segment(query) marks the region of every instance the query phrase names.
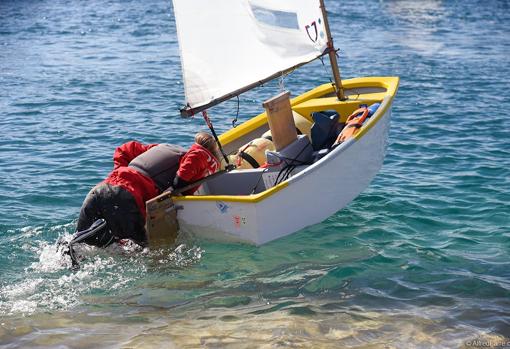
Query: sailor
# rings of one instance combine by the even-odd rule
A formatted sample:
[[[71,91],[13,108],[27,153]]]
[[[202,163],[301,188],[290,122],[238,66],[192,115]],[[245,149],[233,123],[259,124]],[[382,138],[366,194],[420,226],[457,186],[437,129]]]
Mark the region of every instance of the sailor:
[[[204,132],[198,132],[195,137],[195,142],[187,152],[182,147],[168,144],[153,144],[147,145],[134,141],[123,144],[114,151],[114,168],[107,178],[93,188],[88,194],[83,203],[78,220],[77,227],[78,233],[90,227],[96,220],[103,218],[106,222],[105,228],[82,242],[102,248],[122,239],[130,239],[142,246],[146,244],[145,222],[146,214],[145,203],[171,187],[175,189],[184,187],[217,171],[220,167],[217,144],[212,136]],[[192,194],[199,188],[195,187],[185,192],[186,196]]]

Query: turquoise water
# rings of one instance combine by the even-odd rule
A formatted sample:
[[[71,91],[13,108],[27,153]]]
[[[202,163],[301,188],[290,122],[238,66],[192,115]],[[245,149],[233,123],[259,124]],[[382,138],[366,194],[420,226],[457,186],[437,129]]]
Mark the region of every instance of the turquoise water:
[[[402,84],[394,104],[388,151],[384,166],[372,184],[353,203],[324,222],[258,248],[246,245],[214,243],[182,237],[177,250],[139,251],[131,245],[103,251],[81,250],[86,257],[81,270],[73,274],[55,251],[55,239],[73,233],[79,208],[88,190],[111,170],[113,149],[124,141],[167,142],[189,145],[195,132],[204,129],[201,119],[181,120],[178,109],[184,99],[172,9],[170,1],[26,1],[0,1],[0,348],[55,347],[91,348],[100,347],[257,347],[446,348],[469,347],[477,339],[499,345],[510,337],[510,68],[510,4],[506,1],[327,1],[334,38],[339,49],[343,77],[400,75]],[[284,79],[294,96],[329,80],[328,70],[317,61]],[[261,102],[280,88],[276,82],[241,96],[240,120],[259,112]],[[236,100],[210,111],[219,132],[227,130],[236,111]]]

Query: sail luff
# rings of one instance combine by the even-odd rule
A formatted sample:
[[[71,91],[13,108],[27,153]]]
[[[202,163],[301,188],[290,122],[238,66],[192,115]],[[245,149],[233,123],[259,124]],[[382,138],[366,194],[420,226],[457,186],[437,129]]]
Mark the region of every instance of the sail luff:
[[[186,95],[188,90],[187,85],[186,71],[184,68],[184,53],[182,45],[184,39],[182,36],[182,31],[176,29],[176,33],[179,51],[179,55],[181,66],[182,75],[183,79],[182,79],[184,87],[185,99],[187,99]],[[182,21],[180,17],[176,15],[175,6],[174,4],[174,17],[176,28],[179,28],[179,22]],[[182,116],[182,112],[181,110],[181,114]]]

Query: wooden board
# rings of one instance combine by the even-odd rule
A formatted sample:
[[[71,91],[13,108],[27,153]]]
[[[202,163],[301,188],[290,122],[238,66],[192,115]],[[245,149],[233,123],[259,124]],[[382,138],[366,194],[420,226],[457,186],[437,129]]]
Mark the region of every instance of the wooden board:
[[[290,93],[286,91],[264,102],[263,105],[266,110],[269,127],[270,128],[273,142],[277,151],[282,149],[296,140],[297,136],[296,128],[290,103]]]
[[[171,197],[170,193],[164,193],[146,202],[146,211],[147,215],[146,220],[146,225],[147,239],[150,247],[155,248],[172,245],[174,243],[178,233],[179,227],[177,219],[177,213],[176,206]]]

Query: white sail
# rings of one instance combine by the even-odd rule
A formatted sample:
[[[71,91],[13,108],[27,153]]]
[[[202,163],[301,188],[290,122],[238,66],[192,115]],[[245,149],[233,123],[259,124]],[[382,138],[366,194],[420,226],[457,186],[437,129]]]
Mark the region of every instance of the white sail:
[[[186,104],[193,109],[223,100],[241,91],[246,90],[271,77],[290,68],[310,61],[321,55],[327,47],[327,38],[324,29],[319,0],[173,0],[185,89]]]

